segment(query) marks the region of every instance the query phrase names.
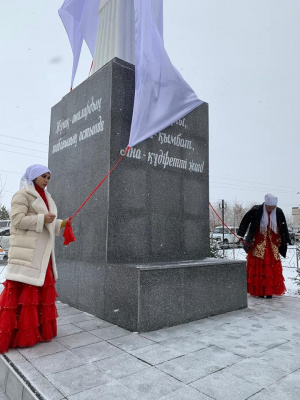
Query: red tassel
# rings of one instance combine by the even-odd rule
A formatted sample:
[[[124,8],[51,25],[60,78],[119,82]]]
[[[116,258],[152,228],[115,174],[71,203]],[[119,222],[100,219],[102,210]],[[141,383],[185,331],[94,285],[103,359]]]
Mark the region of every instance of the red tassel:
[[[69,220],[66,225],[65,227],[63,236],[65,240],[64,241],[63,245],[67,245],[72,242],[76,241],[71,224],[71,220]]]

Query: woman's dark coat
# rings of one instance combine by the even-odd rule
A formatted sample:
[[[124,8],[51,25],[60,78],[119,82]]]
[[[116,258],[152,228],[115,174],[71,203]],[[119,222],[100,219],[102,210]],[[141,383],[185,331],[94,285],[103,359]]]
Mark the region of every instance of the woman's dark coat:
[[[241,222],[237,234],[243,238],[250,224],[250,227],[245,241],[248,245],[243,246],[245,251],[247,252],[252,244],[254,236],[257,230],[260,226],[260,221],[262,217],[263,213],[263,204],[254,206],[246,213]],[[284,257],[286,256],[287,248],[287,243],[291,244],[285,217],[283,212],[281,208],[276,207],[277,225],[280,233],[281,239],[281,244],[279,248],[279,253]]]

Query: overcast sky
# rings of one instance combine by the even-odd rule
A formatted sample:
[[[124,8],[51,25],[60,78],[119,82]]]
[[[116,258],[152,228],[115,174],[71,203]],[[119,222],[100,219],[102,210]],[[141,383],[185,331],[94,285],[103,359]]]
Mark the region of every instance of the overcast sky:
[[[300,0],[164,0],[164,28],[165,46],[173,63],[201,99],[209,103],[210,139],[210,201],[215,202],[223,198],[229,203],[238,202],[246,205],[254,202],[261,203],[265,193],[270,192],[279,197],[279,206],[283,208],[286,214],[291,214],[291,208],[300,205],[299,161],[300,145],[299,133],[300,119],[299,99],[300,87]],[[26,2],[17,0],[1,0],[0,28],[1,32],[0,70],[1,84],[0,174],[3,191],[0,203],[9,206],[12,194],[18,189],[20,179],[27,166],[36,163],[47,164],[48,143],[51,107],[59,101],[69,90],[72,63],[72,54],[68,39],[57,12],[64,0],[31,0]],[[92,60],[88,52],[84,49],[75,81],[75,86],[87,78]]]

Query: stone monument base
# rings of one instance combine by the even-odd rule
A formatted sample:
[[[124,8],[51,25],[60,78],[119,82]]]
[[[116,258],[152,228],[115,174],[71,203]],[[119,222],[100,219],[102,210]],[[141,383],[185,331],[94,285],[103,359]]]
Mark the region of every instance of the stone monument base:
[[[102,319],[134,332],[145,332],[173,326],[240,309],[247,307],[246,271],[245,261],[240,261],[209,258],[203,260],[182,262],[137,264],[104,264],[91,274],[87,274],[87,266],[85,266],[85,278],[94,281],[94,286],[98,288],[97,292],[92,291],[88,294],[83,295],[83,291],[89,292],[87,282],[82,282],[81,296],[74,296],[74,290],[70,286],[62,288],[62,294],[60,300],[81,310],[89,312]],[[98,275],[99,285],[95,284]]]
[[[247,307],[245,262],[238,262],[204,258],[210,254],[209,213],[209,166],[208,103],[203,103],[184,117],[130,149],[123,161],[75,218],[73,228],[77,241],[67,247],[57,242],[56,257],[59,278],[57,288],[61,301],[131,331],[144,332],[185,323],[218,314]],[[55,200],[61,216],[72,215],[120,158],[129,141],[135,93],[135,70],[133,65],[115,58],[93,74],[52,108],[49,149],[49,167],[53,176],[58,178],[50,186],[50,192]]]

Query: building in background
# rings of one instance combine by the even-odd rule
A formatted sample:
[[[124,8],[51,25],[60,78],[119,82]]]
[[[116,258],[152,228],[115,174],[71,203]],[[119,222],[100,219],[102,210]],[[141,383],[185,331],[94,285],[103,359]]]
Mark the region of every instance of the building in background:
[[[292,207],[292,223],[293,227],[298,228],[300,227],[300,208],[298,207]]]

